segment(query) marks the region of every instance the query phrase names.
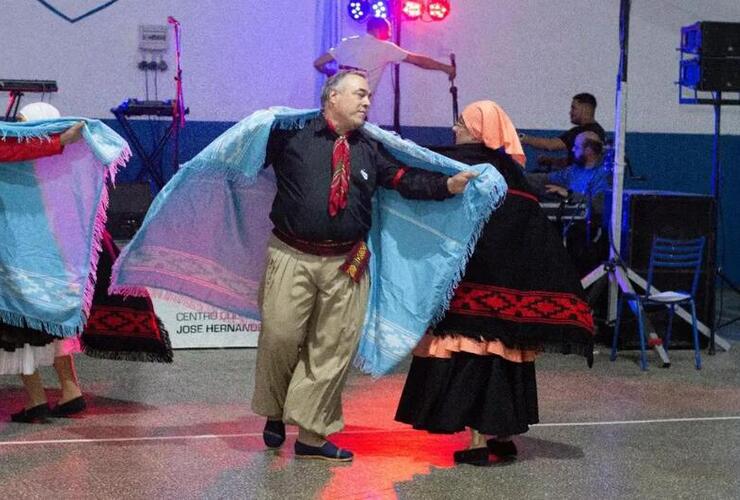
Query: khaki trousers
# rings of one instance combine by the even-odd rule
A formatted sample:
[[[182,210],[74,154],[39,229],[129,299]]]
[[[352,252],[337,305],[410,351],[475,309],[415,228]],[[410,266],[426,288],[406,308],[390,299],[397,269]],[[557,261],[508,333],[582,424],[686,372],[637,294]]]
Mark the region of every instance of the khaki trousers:
[[[345,260],[344,256],[321,257],[301,252],[273,237],[270,242],[261,298],[262,325],[259,339],[252,409],[255,413],[283,421],[324,437],[343,428],[341,394],[351,361],[356,351],[368,300],[369,278],[367,274],[357,284],[338,268]]]

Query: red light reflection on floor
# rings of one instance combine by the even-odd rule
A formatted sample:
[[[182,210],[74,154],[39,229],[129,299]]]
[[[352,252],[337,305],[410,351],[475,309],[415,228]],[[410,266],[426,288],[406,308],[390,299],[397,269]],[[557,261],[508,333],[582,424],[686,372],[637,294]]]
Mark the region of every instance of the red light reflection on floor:
[[[376,381],[368,379],[356,379],[354,386],[348,387],[344,394],[344,405],[346,426],[343,432],[334,436],[333,441],[340,446],[352,450],[355,454],[355,460],[350,464],[332,466],[332,476],[320,494],[321,498],[340,498],[349,492],[366,498],[396,498],[395,485],[412,479],[416,476],[429,474],[432,468],[448,468],[454,466],[452,455],[454,451],[467,446],[467,435],[463,433],[452,435],[436,435],[413,430],[410,426],[393,421],[405,374],[386,377]]]

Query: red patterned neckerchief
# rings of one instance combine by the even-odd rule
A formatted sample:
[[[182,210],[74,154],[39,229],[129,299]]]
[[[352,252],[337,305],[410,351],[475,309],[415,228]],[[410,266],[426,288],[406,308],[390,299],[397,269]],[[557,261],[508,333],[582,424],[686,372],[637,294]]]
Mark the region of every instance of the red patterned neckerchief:
[[[342,209],[346,208],[349,190],[349,181],[351,168],[350,153],[348,138],[354,131],[351,131],[344,135],[339,135],[336,131],[335,125],[328,119],[326,119],[328,128],[338,136],[334,143],[332,154],[332,174],[330,186],[328,210],[331,217],[335,217]]]

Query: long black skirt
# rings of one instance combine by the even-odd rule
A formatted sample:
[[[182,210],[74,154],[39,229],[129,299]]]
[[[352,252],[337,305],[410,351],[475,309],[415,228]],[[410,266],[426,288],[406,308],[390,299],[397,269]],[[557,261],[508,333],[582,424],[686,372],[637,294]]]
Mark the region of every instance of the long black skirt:
[[[485,434],[504,436],[525,433],[530,425],[538,422],[537,388],[534,362],[514,363],[495,355],[482,356],[461,352],[448,359],[428,357],[414,357],[401,397],[395,419],[411,425],[416,429],[424,430],[434,433],[455,433],[469,427]]]

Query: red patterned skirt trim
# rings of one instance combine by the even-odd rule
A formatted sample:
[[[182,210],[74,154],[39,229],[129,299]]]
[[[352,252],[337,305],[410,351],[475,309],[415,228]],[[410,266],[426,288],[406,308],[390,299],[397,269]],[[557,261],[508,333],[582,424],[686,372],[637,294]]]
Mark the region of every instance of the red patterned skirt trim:
[[[451,302],[449,312],[453,314],[475,316],[494,317],[518,323],[539,323],[559,325],[574,325],[593,332],[594,326],[590,308],[586,302],[574,294],[543,291],[526,291],[474,283],[464,282],[459,285]]]

